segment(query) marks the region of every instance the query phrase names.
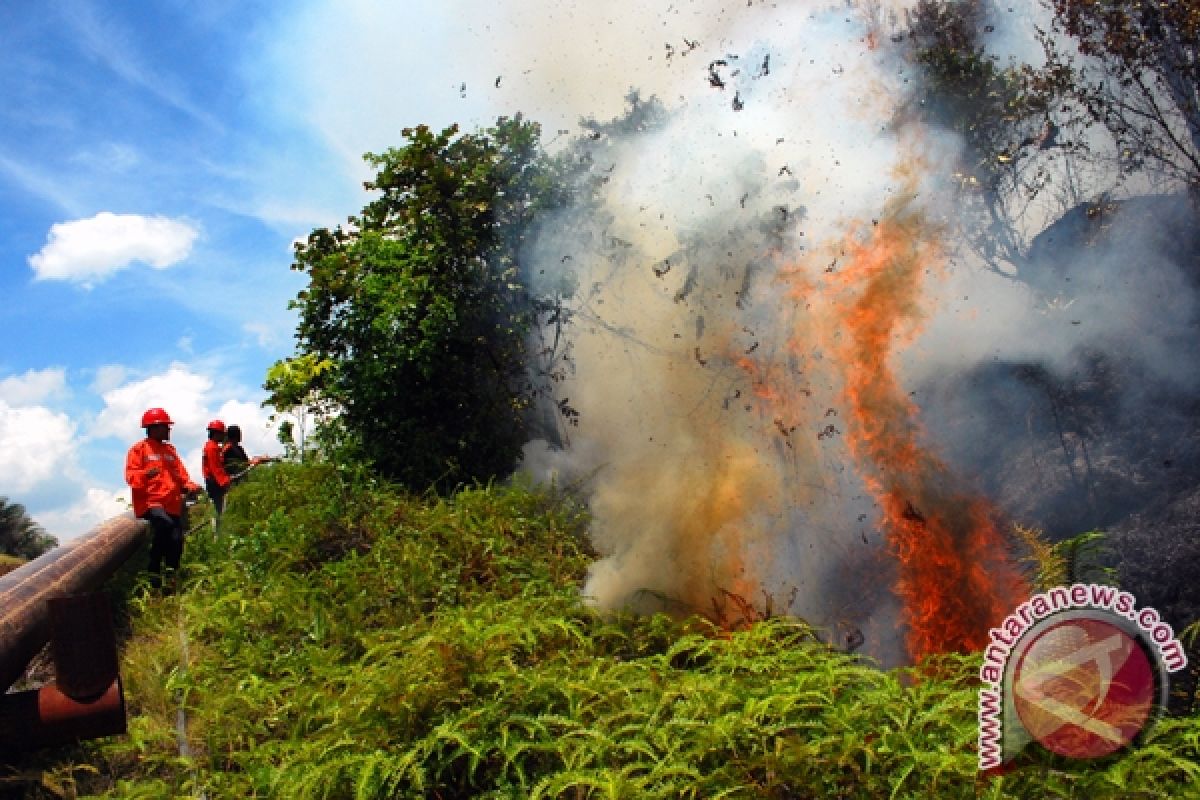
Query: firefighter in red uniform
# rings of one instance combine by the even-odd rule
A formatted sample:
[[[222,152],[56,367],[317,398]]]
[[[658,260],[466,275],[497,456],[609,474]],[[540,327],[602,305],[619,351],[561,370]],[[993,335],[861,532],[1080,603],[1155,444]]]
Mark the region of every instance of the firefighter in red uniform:
[[[202,471],[206,491],[213,503],[215,512],[218,518],[222,515],[225,496],[229,488],[231,480],[224,467],[222,445],[226,437],[226,428],[222,420],[213,420],[207,425],[208,437],[203,449],[202,460]]]
[[[125,477],[131,488],[135,516],[149,521],[153,535],[149,557],[149,568],[152,586],[160,586],[163,561],[168,570],[178,570],[183,550],[183,523],[184,495],[198,493],[201,489],[190,478],[174,446],[169,443],[171,420],[162,408],[152,408],[143,413],[141,425],[146,431],[146,438],[133,445],[127,453]]]

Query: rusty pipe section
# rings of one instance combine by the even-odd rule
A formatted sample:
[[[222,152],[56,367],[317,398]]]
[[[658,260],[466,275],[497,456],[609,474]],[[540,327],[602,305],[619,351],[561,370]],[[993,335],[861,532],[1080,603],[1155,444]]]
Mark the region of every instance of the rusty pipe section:
[[[0,692],[6,691],[19,677],[50,637],[50,599],[95,591],[139,549],[147,529],[147,524],[130,513],[106,521],[83,536],[69,542],[0,578]]]
[[[55,682],[34,690],[0,694],[0,751],[16,752],[61,745],[81,740],[125,733],[127,729],[124,699],[118,668],[118,654],[108,595],[98,592],[50,598],[50,648],[53,658]]]
[[[0,752],[18,752],[63,745],[83,739],[92,739],[121,734],[127,732],[125,703],[120,680],[115,678],[102,693],[85,701],[79,701],[65,693],[55,684],[47,684],[39,689],[0,695]]]

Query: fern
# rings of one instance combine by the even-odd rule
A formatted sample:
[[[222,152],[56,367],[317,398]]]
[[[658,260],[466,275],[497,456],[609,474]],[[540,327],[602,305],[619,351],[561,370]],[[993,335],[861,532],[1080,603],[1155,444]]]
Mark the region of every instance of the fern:
[[[1041,531],[1015,523],[1014,529],[1019,539],[1030,553],[1022,560],[1034,570],[1031,581],[1037,592],[1068,583],[1068,570],[1066,557],[1055,545],[1047,541]]]
[[[203,529],[189,542],[186,591],[176,598],[150,597],[131,603],[136,635],[124,652],[122,667],[130,715],[128,736],[86,744],[42,770],[63,793],[110,798],[183,796],[288,798],[451,797],[509,798],[1016,797],[1135,797],[1153,785],[1160,796],[1185,795],[1200,762],[1200,721],[1194,717],[1163,719],[1146,737],[1145,746],[1098,763],[1058,764],[1049,758],[997,779],[981,780],[976,769],[978,655],[932,658],[918,670],[882,670],[859,658],[832,650],[803,622],[772,617],[730,633],[697,616],[599,614],[584,606],[578,590],[591,560],[580,533],[587,516],[556,498],[518,487],[469,490],[450,500],[422,500],[320,464],[265,468],[240,487],[224,518],[221,538]],[[1086,566],[1099,540],[1089,534],[1072,544],[1048,545],[1032,530],[1027,545],[1045,581],[1070,580],[1069,563]],[[194,758],[180,759],[173,721],[181,693],[186,699]],[[183,618],[191,655],[186,671],[180,670],[179,620]],[[329,549],[331,540],[349,535],[367,549]],[[1200,625],[1181,633],[1194,645]]]
[[[1013,529],[1029,553],[1023,560],[1033,570],[1032,580],[1035,590],[1042,591],[1053,587],[1082,582],[1114,584],[1116,580],[1115,571],[1103,563],[1108,555],[1105,536],[1101,531],[1088,531],[1055,543],[1048,542],[1040,530],[1016,524]]]
[[[1106,537],[1102,531],[1088,531],[1067,539],[1054,546],[1061,553],[1066,567],[1066,581],[1071,582],[1090,582],[1114,584],[1116,579],[1115,570],[1103,564],[1107,554]]]

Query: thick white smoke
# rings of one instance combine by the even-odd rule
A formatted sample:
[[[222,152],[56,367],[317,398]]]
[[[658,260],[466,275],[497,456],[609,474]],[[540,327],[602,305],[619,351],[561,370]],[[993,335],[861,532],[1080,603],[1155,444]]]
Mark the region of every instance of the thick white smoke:
[[[560,391],[581,414],[564,452],[538,441],[526,448],[526,470],[565,483],[587,477],[595,545],[602,556],[583,591],[600,606],[697,611],[735,622],[747,608],[802,616],[851,644],[861,629],[871,653],[890,659],[899,657],[895,603],[889,592],[891,563],[877,529],[876,512],[845,450],[841,383],[815,342],[804,343],[812,309],[788,288],[798,271],[814,282],[836,269],[840,244],[852,224],[870,226],[903,191],[938,195],[920,172],[923,157],[912,135],[898,130],[894,112],[905,103],[910,79],[905,66],[881,45],[880,19],[845,9],[756,8],[724,33],[723,48],[702,62],[696,51],[673,55],[678,82],[664,98],[667,120],[645,131],[603,135],[589,151],[594,163],[588,178],[599,181],[597,204],[550,225],[537,244],[532,271],[547,287],[565,279],[578,288],[573,303],[573,378]]]
[[[903,658],[892,556],[879,530],[879,513],[845,444],[847,407],[841,373],[830,364],[839,332],[827,330],[829,295],[800,289],[822,286],[844,266],[846,237],[861,234],[898,204],[918,213],[932,231],[956,231],[953,190],[943,183],[959,147],[953,136],[923,127],[903,110],[918,79],[889,38],[904,10],[899,4],[699,3],[622,15],[608,5],[566,3],[524,29],[535,74],[552,76],[529,95],[532,106],[568,108],[604,120],[618,116],[628,87],[661,100],[667,118],[640,130],[603,127],[586,148],[595,201],[547,226],[527,261],[541,288],[571,284],[573,374],[559,391],[579,413],[578,424],[527,446],[523,467],[538,478],[582,486],[589,495],[598,560],[583,591],[599,606],[698,611],[735,623],[749,611],[795,614],[829,630],[832,639],[850,643],[861,630],[864,650],[891,664]],[[895,348],[901,381],[923,407],[925,388],[943,381],[921,420],[957,466],[980,467],[990,434],[983,405],[945,380],[992,362],[1027,362],[1064,376],[1077,366],[1080,351],[1102,347],[1123,351],[1162,375],[1177,375],[1178,339],[1194,320],[1193,294],[1178,270],[1163,268],[1152,244],[1131,227],[1123,248],[1052,265],[1037,288],[997,275],[962,257],[928,267],[913,324],[922,327],[916,342]],[[1030,39],[1009,16],[993,27],[992,39],[1024,53]],[[571,69],[572,47],[588,49],[596,70]],[[1130,275],[1130,258],[1148,263],[1144,283]]]

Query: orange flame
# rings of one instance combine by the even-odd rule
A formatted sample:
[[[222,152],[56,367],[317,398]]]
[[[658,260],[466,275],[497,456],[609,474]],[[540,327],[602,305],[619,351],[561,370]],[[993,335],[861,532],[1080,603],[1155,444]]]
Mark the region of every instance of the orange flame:
[[[1006,558],[994,511],[985,500],[957,491],[947,467],[921,445],[916,406],[902,388],[890,364],[894,346],[914,337],[918,329],[923,271],[942,262],[921,215],[898,208],[874,225],[866,237],[851,236],[846,244],[842,271],[831,283],[847,301],[835,310],[840,332],[834,346],[845,374],[844,392],[849,406],[848,442],[853,455],[868,467],[867,485],[882,508],[884,525],[901,568],[896,591],[904,601],[909,655],[918,660],[931,653],[978,650],[987,644],[988,630],[1015,606],[1024,588],[1018,574]]]

